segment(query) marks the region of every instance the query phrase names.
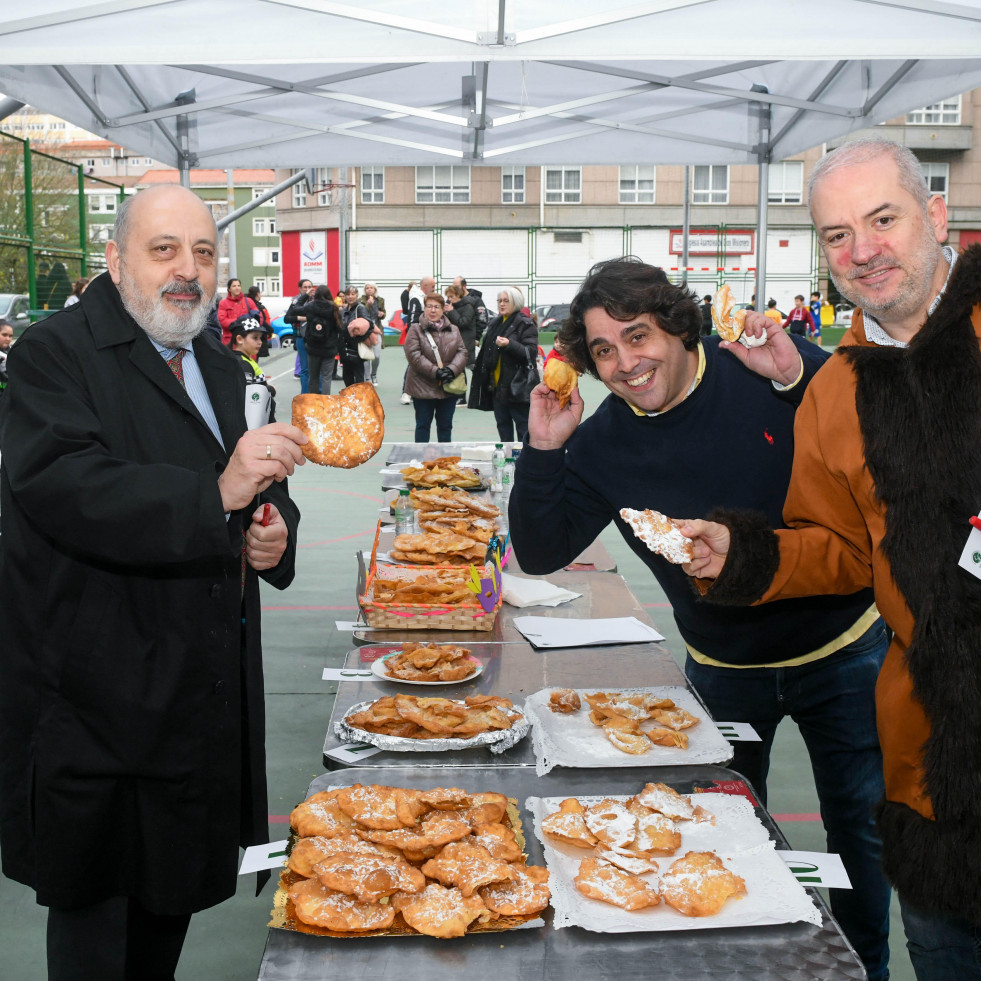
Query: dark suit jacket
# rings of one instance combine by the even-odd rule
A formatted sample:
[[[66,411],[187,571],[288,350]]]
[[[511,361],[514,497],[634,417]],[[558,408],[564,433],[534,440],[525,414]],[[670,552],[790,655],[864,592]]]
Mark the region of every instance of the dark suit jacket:
[[[193,344],[225,444],[220,445],[147,337],[126,312],[108,274],[94,280],[78,304],[28,329],[12,353],[13,377],[0,418],[2,536],[0,540],[0,840],[5,874],[35,888],[40,904],[73,907],[116,895],[135,896],[154,913],[187,913],[215,904],[235,892],[238,845],[268,841],[265,781],[263,692],[257,574],[247,569],[243,600],[240,578],[242,530],[253,508],[224,516],[216,480],[245,428],[242,364],[205,331]],[[283,483],[261,495],[276,504],[290,528],[290,544],[277,568],[262,576],[280,589],[292,581],[298,513]]]

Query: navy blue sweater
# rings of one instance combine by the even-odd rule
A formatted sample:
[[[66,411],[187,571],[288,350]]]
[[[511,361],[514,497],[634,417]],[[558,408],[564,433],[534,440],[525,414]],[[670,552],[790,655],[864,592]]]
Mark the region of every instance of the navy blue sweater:
[[[619,516],[620,508],[655,509],[674,518],[703,517],[718,505],[763,511],[773,527],[782,527],[782,509],[792,465],[794,415],[807,383],[828,356],[806,340],[794,338],[805,365],[804,379],[789,392],[781,392],[718,347],[718,337],[703,338],[706,366],[701,382],[689,397],[663,415],[638,417],[621,398],[611,395],[583,422],[563,449],[543,451],[526,446],[519,458],[509,510],[512,544],[523,571],[545,575],[570,563],[613,520],[630,546],[653,572],[671,603],[679,631],[688,645],[714,660],[735,665],[782,663],[813,651],[850,629],[873,603],[872,590],[844,596],[822,596],[778,601],[752,608],[723,607],[702,602],[683,570],[647,549]]]

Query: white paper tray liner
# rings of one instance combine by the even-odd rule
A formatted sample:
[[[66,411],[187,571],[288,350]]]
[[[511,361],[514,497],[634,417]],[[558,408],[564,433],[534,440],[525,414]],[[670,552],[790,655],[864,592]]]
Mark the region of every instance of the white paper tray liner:
[[[526,698],[524,710],[532,723],[533,748],[536,756],[536,772],[540,776],[550,772],[556,765],[581,768],[618,767],[646,767],[671,765],[722,764],[732,758],[733,751],[706,711],[686,689],[678,685],[642,688],[611,688],[605,690],[628,693],[653,693],[657,698],[669,698],[677,705],[700,719],[700,723],[682,731],[689,737],[688,749],[652,745],[646,753],[635,755],[626,753],[613,746],[601,729],[590,721],[585,693],[594,694],[603,688],[574,688],[580,697],[583,706],[578,712],[567,714],[556,713],[547,708],[553,688],[541,689]]]
[[[821,925],[821,914],[775,850],[775,846],[747,799],[740,796],[710,793],[691,794],[691,799],[715,816],[716,823],[679,822],[678,827],[682,835],[682,845],[673,856],[656,857],[660,871],[640,877],[655,884],[673,861],[691,851],[714,851],[729,870],[745,879],[747,895],[729,899],[717,915],[709,917],[687,917],[665,904],[631,912],[585,896],[576,889],[573,881],[583,860],[593,852],[562,843],[545,836],[540,827],[544,817],[559,810],[562,798],[528,798],[524,806],[533,815],[535,835],[543,842],[556,929],[575,926],[595,932],[616,933],[647,931],[692,930],[758,926],[802,922]],[[604,799],[627,800],[626,796],[578,796],[578,800],[587,807]],[[645,785],[639,778],[637,792]]]

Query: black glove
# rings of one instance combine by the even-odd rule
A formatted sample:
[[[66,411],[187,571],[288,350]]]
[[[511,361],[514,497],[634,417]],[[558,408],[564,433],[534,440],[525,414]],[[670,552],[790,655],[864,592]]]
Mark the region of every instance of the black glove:
[[[454,379],[455,375],[451,368],[445,366],[437,369],[436,379],[441,385],[449,383]]]

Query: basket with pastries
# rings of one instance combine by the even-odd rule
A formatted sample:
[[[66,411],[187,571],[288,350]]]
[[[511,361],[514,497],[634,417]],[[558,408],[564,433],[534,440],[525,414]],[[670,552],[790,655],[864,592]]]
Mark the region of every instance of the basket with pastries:
[[[371,627],[383,629],[431,629],[491,631],[502,602],[500,566],[495,554],[490,563],[483,562],[488,547],[481,542],[476,550],[473,542],[462,550],[468,557],[465,564],[450,565],[444,560],[438,564],[417,566],[399,565],[377,566],[377,532],[376,541],[364,586],[358,597],[359,605],[366,623]],[[397,536],[396,543],[401,539],[415,539],[423,536]],[[393,558],[399,558],[392,549]]]

